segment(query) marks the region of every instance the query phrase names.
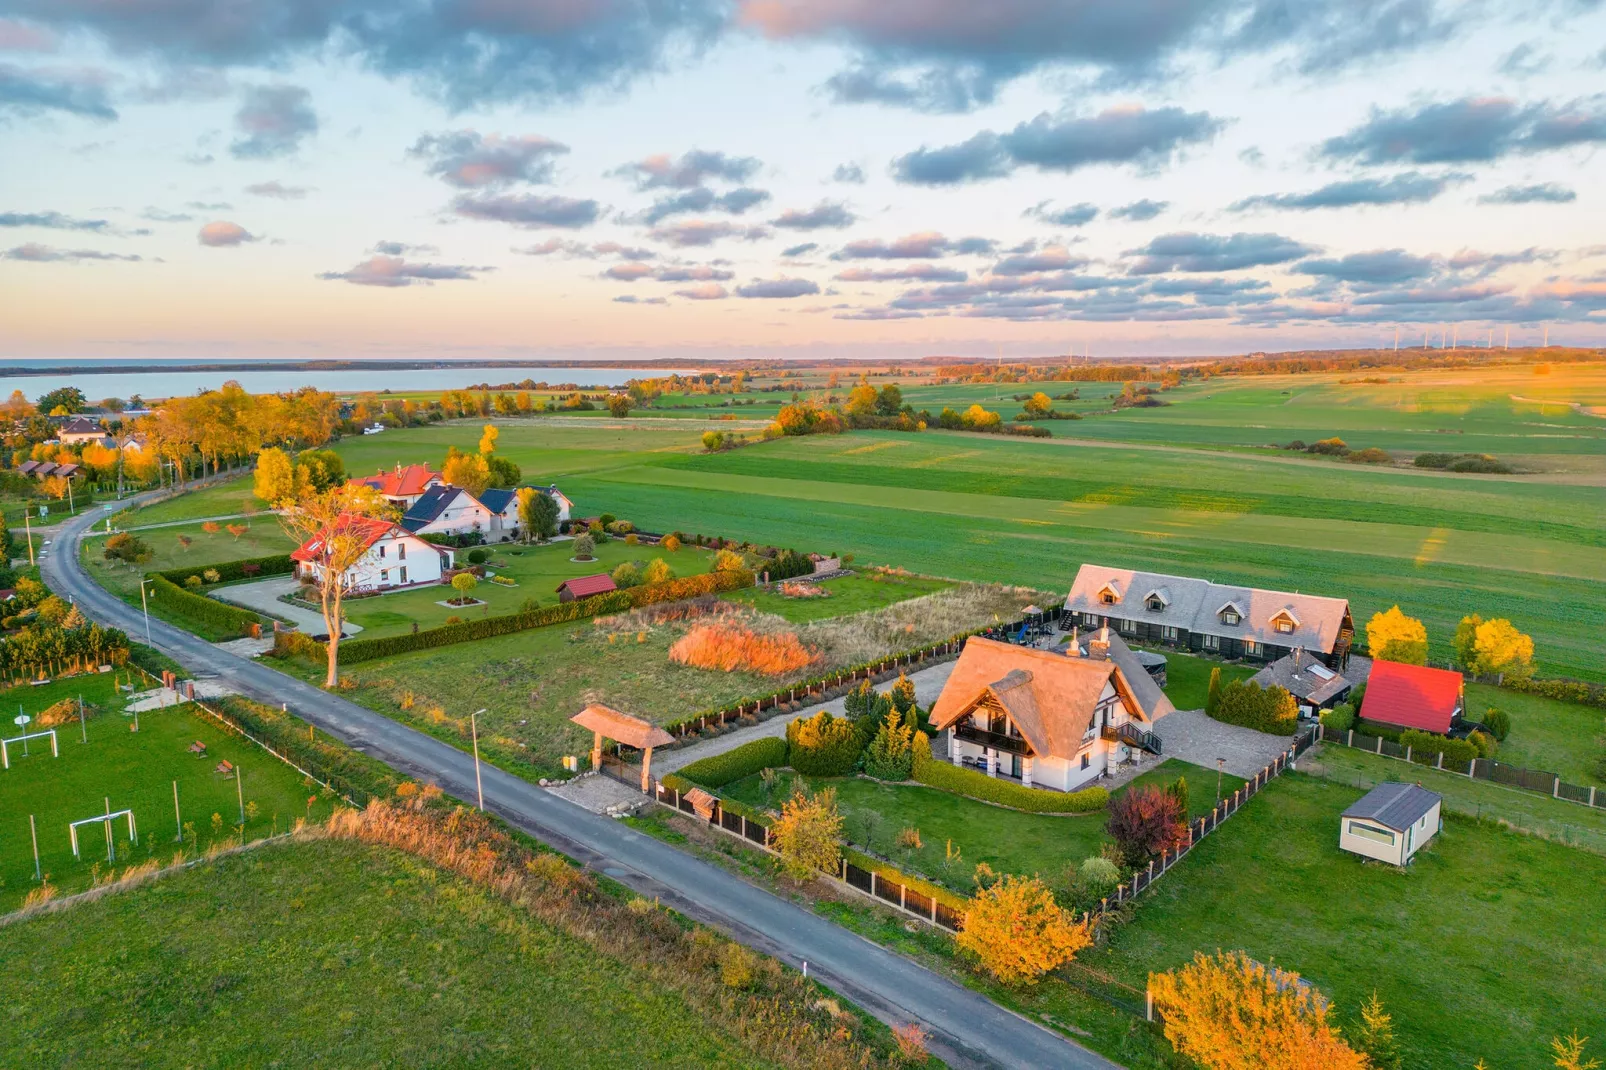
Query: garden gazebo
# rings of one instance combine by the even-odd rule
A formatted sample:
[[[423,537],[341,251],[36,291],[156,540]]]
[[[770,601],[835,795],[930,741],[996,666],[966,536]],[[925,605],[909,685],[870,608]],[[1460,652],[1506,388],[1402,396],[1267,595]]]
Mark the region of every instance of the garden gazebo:
[[[650,784],[650,760],[653,747],[673,743],[673,737],[663,730],[642,719],[621,712],[603,705],[594,703],[588,705],[570,720],[594,732],[594,741],[591,755],[593,772],[601,769],[602,742],[604,737],[641,750],[643,754],[641,777],[641,791],[648,792]]]

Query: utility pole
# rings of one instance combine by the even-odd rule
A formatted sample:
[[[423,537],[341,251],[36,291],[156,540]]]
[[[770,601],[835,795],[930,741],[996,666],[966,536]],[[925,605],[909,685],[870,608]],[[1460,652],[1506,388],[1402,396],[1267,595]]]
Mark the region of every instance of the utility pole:
[[[473,740],[473,750],[475,765],[476,786],[478,803],[478,809],[483,813],[483,790],[481,776],[480,761],[477,740],[477,715],[488,712],[486,708],[482,708],[471,715],[471,729]]]
[[[144,617],[145,632],[148,646],[152,645],[149,622],[148,605],[146,591],[146,583],[150,581],[142,579],[140,585],[142,604],[142,610]]]
[[[29,560],[30,567],[35,564],[35,560],[34,549],[31,537],[31,528],[29,507],[26,503],[24,506],[25,524],[25,530],[27,537]]]

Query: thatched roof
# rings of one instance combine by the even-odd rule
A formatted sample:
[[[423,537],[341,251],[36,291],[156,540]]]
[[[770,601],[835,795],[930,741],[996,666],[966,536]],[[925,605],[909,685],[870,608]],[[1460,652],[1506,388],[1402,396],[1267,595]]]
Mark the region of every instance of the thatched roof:
[[[674,741],[670,734],[646,721],[600,704],[592,703],[570,719],[587,729],[619,742],[638,749],[666,745]]]

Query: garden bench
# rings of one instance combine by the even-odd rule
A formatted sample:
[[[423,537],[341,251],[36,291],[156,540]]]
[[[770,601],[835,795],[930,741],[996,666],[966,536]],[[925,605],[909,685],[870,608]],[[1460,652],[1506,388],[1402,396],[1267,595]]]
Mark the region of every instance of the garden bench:
[[[197,740],[188,747],[188,751],[199,756],[205,756],[207,751],[206,743]]]
[[[232,777],[235,772],[235,767],[231,762],[226,759],[220,762],[215,768],[214,772],[222,775],[226,778]]]

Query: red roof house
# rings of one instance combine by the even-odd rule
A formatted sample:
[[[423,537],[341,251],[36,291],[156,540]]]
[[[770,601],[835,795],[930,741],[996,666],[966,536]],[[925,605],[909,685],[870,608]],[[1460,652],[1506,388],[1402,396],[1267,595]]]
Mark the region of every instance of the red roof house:
[[[558,585],[557,590],[560,602],[567,602],[617,590],[616,585],[610,576],[606,574],[595,575],[572,578]]]
[[[381,471],[371,476],[348,479],[349,485],[365,485],[375,489],[383,498],[410,506],[431,486],[439,483],[439,474],[423,464],[412,464],[404,466],[398,464],[393,471]]]
[[[336,537],[353,532],[360,538],[365,549],[371,546],[396,526],[393,521],[384,518],[366,517],[345,512],[336,522]],[[317,563],[325,553],[324,541],[321,536],[313,536],[290,554],[291,559],[300,562]]]
[[[1417,729],[1444,735],[1460,718],[1463,707],[1463,678],[1460,672],[1379,660],[1374,660],[1368,680],[1360,713],[1362,719],[1396,727]]]

